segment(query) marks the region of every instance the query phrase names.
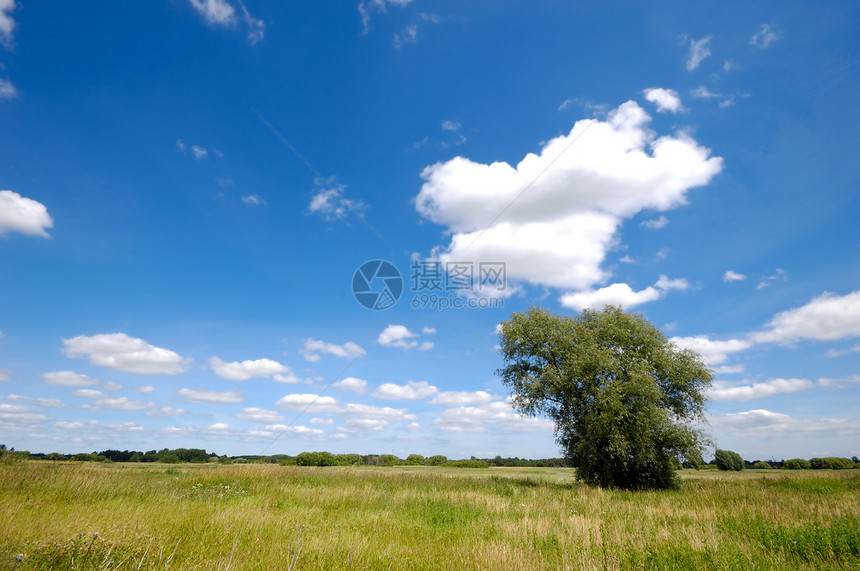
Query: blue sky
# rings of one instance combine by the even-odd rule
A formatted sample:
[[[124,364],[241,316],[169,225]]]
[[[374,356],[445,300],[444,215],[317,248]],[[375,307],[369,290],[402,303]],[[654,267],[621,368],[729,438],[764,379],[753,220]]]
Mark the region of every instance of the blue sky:
[[[59,3],[0,0],[0,441],[17,448],[48,452],[199,447],[225,455],[291,453],[306,451],[540,457],[559,456],[549,421],[516,416],[498,379],[497,323],[535,304],[566,314],[612,302],[642,313],[679,345],[699,350],[716,372],[708,418],[716,443],[749,459],[860,455],[860,231],[858,225],[860,8],[845,2],[680,3],[458,2],[371,0],[332,3],[219,0]],[[367,310],[352,293],[355,271],[370,260],[386,260],[400,272],[403,290],[388,309]],[[369,274],[371,295],[396,284]],[[434,267],[449,269],[434,282]]]

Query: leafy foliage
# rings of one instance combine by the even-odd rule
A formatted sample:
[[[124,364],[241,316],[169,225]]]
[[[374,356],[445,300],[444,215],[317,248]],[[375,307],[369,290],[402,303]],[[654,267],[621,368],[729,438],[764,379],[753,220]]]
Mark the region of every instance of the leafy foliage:
[[[719,470],[726,471],[740,471],[744,469],[744,462],[742,458],[738,453],[731,451],[719,449],[716,449],[715,454],[715,462]]]
[[[763,461],[758,461],[753,464],[753,468],[756,469],[772,469],[772,465],[767,462]]]
[[[692,425],[703,418],[705,399],[704,393],[711,381],[711,372],[694,352],[677,348],[643,316],[610,306],[601,311],[586,310],[577,317],[561,316],[536,307],[515,315],[501,325],[501,346],[506,366],[497,372],[514,394],[514,406],[526,415],[546,415],[555,422],[557,440],[577,471],[577,477],[590,484],[629,489],[657,489],[673,487],[676,483],[673,459],[681,458],[692,463],[699,462],[704,434]]]
[[[793,470],[810,469],[811,465],[809,461],[802,459],[797,458],[795,459],[790,459],[785,461],[783,465],[785,469]]]
[[[847,458],[831,457],[824,458],[813,458],[809,461],[811,469],[851,469],[855,468],[855,463],[851,460]]]

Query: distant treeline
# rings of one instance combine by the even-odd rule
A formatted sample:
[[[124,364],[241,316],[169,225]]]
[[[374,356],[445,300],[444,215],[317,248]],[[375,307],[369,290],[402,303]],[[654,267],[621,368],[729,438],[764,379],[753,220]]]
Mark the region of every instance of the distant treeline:
[[[570,467],[569,461],[564,458],[532,459],[503,457],[458,459],[450,460],[444,455],[423,456],[418,454],[411,454],[404,459],[392,454],[335,454],[328,452],[303,452],[295,456],[281,454],[265,455],[228,456],[193,448],[184,448],[143,451],[107,449],[99,452],[70,454],[52,453],[32,453],[25,451],[16,451],[0,443],[0,456],[6,459],[34,459],[60,461],[194,463],[269,463],[302,466],[341,466],[360,465],[383,466],[439,466],[477,468],[500,467]],[[830,457],[805,459],[773,460],[740,460],[743,464],[743,469],[847,469],[860,468],[860,459],[856,456],[849,458]],[[717,469],[717,458],[708,463],[694,466],[684,462],[683,468]],[[731,469],[741,469],[739,465]]]
[[[9,449],[0,443],[0,454],[9,458],[62,461],[121,462],[146,463],[206,463],[210,462],[231,463],[272,463],[284,465],[311,466],[335,466],[364,465],[381,466],[414,465],[483,468],[495,466],[542,467],[564,467],[570,464],[563,458],[538,459],[504,458],[500,456],[490,459],[481,459],[477,458],[449,460],[446,456],[436,455],[425,457],[418,454],[412,454],[403,459],[391,454],[333,454],[329,452],[303,452],[295,456],[279,454],[266,456],[260,455],[230,456],[222,455],[202,449],[184,448],[143,451],[111,449],[89,453],[64,454],[55,452],[49,453],[34,453]]]

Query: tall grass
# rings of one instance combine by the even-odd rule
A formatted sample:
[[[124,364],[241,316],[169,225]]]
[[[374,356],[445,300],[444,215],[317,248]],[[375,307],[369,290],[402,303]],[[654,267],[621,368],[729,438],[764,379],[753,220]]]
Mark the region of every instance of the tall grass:
[[[575,483],[570,469],[501,468],[477,471],[437,468],[303,468],[268,465],[153,465],[28,462],[0,465],[0,568],[43,569],[651,569],[822,569],[855,569],[860,567],[860,477],[854,472],[685,473],[680,491],[634,493],[591,488]]]

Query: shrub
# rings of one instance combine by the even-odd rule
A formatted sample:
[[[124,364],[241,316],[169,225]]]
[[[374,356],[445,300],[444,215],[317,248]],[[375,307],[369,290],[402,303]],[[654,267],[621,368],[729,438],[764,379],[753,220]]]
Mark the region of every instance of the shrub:
[[[829,457],[824,458],[812,458],[809,463],[810,463],[812,469],[830,469],[834,470],[841,469],[851,469],[855,467],[854,462],[847,458]]]
[[[768,462],[762,461],[758,461],[753,464],[753,468],[756,469],[772,469],[772,467]]]
[[[442,455],[434,455],[426,458],[426,464],[432,466],[439,466],[443,465],[448,461],[446,456]]]
[[[302,452],[296,457],[295,462],[297,466],[333,466],[338,465],[334,455],[329,452]]]
[[[405,463],[409,465],[422,465],[425,463],[425,459],[422,455],[416,454],[410,454],[406,459]]]
[[[738,453],[726,450],[716,449],[715,454],[715,462],[719,470],[726,471],[740,471],[744,469],[744,461]]]
[[[358,465],[362,464],[362,459],[361,455],[357,454],[336,454],[335,457],[336,464],[340,466]]]
[[[487,468],[490,466],[486,461],[474,459],[468,460],[462,460],[450,461],[444,464],[445,467],[470,468]]]
[[[795,470],[808,469],[812,468],[810,462],[804,459],[790,459],[785,461],[783,465],[784,469]]]

